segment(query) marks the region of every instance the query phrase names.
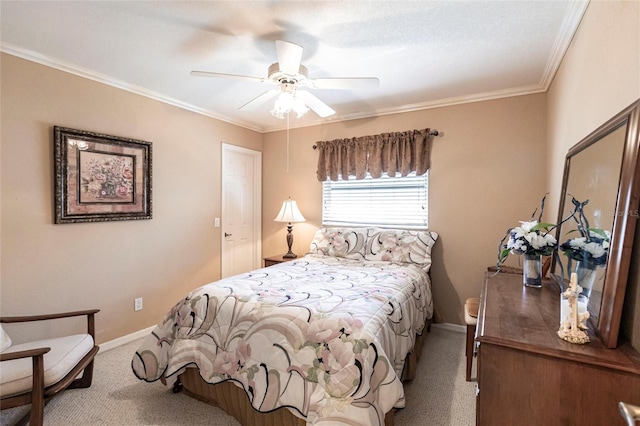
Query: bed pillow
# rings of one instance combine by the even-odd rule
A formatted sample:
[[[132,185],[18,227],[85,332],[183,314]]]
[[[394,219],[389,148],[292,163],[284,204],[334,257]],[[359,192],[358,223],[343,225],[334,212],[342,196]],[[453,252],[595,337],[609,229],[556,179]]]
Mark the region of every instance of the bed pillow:
[[[428,272],[431,265],[431,250],[438,236],[435,232],[429,231],[392,230],[385,229],[371,228],[368,234],[365,255],[365,260],[386,261],[416,264]]]
[[[365,259],[365,245],[367,234],[367,228],[321,228],[317,230],[310,246],[310,252],[314,254],[320,254],[328,256],[360,260]]]

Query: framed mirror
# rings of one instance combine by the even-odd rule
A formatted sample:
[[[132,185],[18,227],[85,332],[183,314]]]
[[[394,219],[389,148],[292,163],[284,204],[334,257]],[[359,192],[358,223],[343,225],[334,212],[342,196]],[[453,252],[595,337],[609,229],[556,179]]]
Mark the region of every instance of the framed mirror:
[[[558,257],[553,259],[551,269],[551,279],[562,287],[567,286],[572,272],[577,272],[580,264],[591,263],[593,284],[587,304],[592,325],[606,347],[615,348],[617,344],[635,231],[639,213],[640,187],[640,99],[618,114],[570,149],[566,156],[558,216],[558,224],[575,210],[574,201],[579,203],[583,212],[582,229],[580,233],[578,220],[568,220],[557,228],[556,237],[561,248]],[[584,244],[591,242],[588,255]],[[579,276],[584,280],[586,276],[579,272]],[[573,251],[578,246],[581,251]]]

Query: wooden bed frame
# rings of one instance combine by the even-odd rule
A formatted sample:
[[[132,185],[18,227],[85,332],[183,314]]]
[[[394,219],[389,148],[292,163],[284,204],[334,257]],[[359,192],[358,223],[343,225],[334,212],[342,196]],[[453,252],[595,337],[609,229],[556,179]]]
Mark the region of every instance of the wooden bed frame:
[[[213,384],[208,383],[202,379],[197,368],[187,368],[185,372],[180,375],[172,390],[177,393],[183,390],[189,396],[206,403],[220,408],[240,422],[244,426],[306,426],[306,421],[296,416],[286,408],[280,408],[271,412],[258,412],[251,404],[244,390],[230,381]],[[428,334],[432,322],[431,318],[426,324],[422,334],[417,335],[413,350],[406,356],[402,377],[403,381],[412,380],[415,376],[418,362],[426,336],[425,329]],[[394,409],[385,414],[385,426],[394,426]]]

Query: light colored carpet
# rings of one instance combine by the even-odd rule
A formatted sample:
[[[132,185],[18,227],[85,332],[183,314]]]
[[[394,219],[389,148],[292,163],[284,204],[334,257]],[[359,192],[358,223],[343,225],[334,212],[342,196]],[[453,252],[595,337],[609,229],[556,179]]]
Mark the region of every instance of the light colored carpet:
[[[238,422],[219,409],[193,399],[183,394],[175,394],[159,382],[151,383],[142,382],[133,375],[130,366],[131,358],[141,342],[136,341],[97,355],[94,370],[94,379],[91,388],[69,390],[54,398],[45,408],[45,426],[73,426],[106,425],[122,426],[145,425],[197,425],[238,426]],[[395,416],[395,426],[462,426],[475,424],[475,381],[465,382],[465,335],[436,325],[428,335],[425,343],[415,379],[405,384],[406,396],[406,408],[397,412]],[[11,425],[26,411],[24,407],[1,411],[0,422],[2,426]]]

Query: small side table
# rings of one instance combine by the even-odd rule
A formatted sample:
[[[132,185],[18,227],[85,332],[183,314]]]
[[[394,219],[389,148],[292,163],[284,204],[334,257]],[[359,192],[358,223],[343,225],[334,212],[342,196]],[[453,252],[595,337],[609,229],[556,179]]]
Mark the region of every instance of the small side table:
[[[264,266],[267,267],[275,265],[280,263],[289,261],[298,259],[296,258],[284,258],[283,255],[274,255],[276,256],[271,256],[263,258],[264,262]]]

